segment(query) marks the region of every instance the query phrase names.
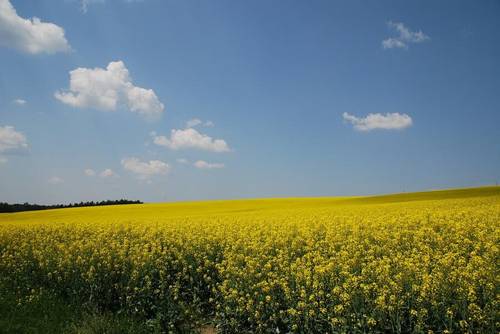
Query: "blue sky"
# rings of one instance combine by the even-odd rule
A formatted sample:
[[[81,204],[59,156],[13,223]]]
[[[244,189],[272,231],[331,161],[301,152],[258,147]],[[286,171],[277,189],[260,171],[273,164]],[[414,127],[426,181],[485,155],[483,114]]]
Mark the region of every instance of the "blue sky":
[[[499,1],[216,1],[112,0],[90,1],[50,0],[0,0],[0,201],[50,203],[123,198],[159,201],[261,197],[358,195],[492,184],[500,181],[500,7]]]

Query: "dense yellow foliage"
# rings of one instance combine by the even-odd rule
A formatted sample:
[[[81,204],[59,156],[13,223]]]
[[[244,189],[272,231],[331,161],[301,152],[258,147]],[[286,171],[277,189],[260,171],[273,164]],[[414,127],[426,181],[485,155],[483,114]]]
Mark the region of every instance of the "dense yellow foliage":
[[[201,317],[212,321],[223,332],[297,333],[384,332],[462,332],[495,333],[499,331],[499,281],[500,187],[491,187],[471,190],[426,193],[370,198],[287,199],[156,204],[66,209],[0,215],[0,278],[2,286],[17,289],[20,303],[28,303],[42,293],[56,293],[71,302],[96,305],[102,309],[125,312],[149,319],[174,332]]]

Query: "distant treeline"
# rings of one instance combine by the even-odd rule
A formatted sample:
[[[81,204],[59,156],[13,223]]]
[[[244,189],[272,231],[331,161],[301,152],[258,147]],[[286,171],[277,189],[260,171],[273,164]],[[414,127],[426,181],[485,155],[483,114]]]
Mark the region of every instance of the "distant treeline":
[[[97,206],[116,205],[131,204],[142,204],[143,202],[136,200],[131,200],[121,199],[119,200],[91,201],[87,202],[73,203],[68,204],[48,205],[42,205],[26,203],[20,204],[12,204],[0,202],[0,213],[13,212],[27,211],[40,210],[52,209],[65,208],[80,207]]]

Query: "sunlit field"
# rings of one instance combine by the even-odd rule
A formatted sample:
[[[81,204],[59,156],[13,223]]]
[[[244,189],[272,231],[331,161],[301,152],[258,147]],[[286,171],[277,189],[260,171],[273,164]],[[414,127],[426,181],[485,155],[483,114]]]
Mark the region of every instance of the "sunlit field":
[[[43,300],[49,300],[112,317],[126,317],[142,325],[141,330],[153,332],[196,332],[208,325],[221,333],[495,333],[500,330],[499,262],[500,258],[500,187],[481,188],[371,197],[271,199],[132,205],[51,210],[0,215],[0,287],[4,305],[16,307],[18,311],[9,310],[9,326],[16,326],[14,312],[22,313]]]

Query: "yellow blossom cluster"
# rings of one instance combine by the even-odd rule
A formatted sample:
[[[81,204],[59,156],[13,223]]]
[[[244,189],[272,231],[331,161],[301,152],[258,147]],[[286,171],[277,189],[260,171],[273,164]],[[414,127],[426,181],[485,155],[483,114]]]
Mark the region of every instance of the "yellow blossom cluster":
[[[125,313],[159,322],[167,332],[177,332],[196,319],[210,320],[223,333],[436,333],[440,332],[477,333],[497,333],[499,329],[500,187],[488,192],[477,191],[469,196],[415,195],[397,197],[359,198],[286,199],[160,204],[64,209],[0,215],[0,287],[16,290],[20,303],[27,303],[41,293],[57,294],[69,302],[95,306],[102,310]]]

